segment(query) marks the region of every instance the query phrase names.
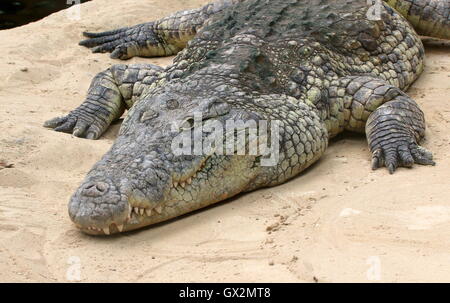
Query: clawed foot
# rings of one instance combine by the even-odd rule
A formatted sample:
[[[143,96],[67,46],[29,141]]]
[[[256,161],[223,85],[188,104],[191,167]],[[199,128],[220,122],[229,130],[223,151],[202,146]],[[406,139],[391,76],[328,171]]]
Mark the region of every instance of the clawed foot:
[[[49,120],[44,123],[44,127],[51,128],[56,131],[61,132],[70,133],[77,137],[89,139],[94,140],[99,138],[106,128],[101,126],[102,124],[94,118],[91,118],[85,115],[80,114],[72,112],[66,116],[54,118]]]
[[[390,142],[382,146],[375,149],[372,156],[372,169],[374,170],[383,166],[386,166],[390,173],[393,174],[397,167],[412,167],[414,163],[425,165],[435,165],[432,153],[419,145],[413,141],[411,142],[397,141],[399,142]]]
[[[96,33],[84,32],[83,35],[89,39],[81,41],[79,44],[86,47],[91,48],[93,53],[102,53],[109,52],[111,53],[110,57],[114,59],[128,59],[132,57],[141,55],[142,50],[153,44],[158,45],[159,41],[153,31],[152,27],[153,23],[146,23],[131,27],[123,28],[111,31]]]

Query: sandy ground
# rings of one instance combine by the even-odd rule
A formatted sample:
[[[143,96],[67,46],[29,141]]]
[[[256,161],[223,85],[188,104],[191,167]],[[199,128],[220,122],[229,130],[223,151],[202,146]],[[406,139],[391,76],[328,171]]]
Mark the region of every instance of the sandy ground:
[[[450,281],[450,123],[450,46],[427,46],[426,71],[408,92],[420,103],[426,115],[428,128],[425,146],[433,151],[437,162],[435,167],[416,166],[412,169],[400,169],[392,176],[385,170],[370,171],[370,157],[364,136],[345,135],[331,143],[324,157],[310,169],[292,181],[281,186],[257,191],[168,223],[134,232],[106,238],[92,237],[80,233],[71,223],[67,214],[67,200],[91,167],[107,150],[115,138],[119,125],[114,125],[102,139],[97,141],[84,140],[43,128],[42,124],[45,120],[68,112],[82,101],[91,79],[97,73],[118,62],[102,54],[91,54],[89,50],[77,45],[83,30],[102,30],[149,21],[183,8],[197,7],[207,1],[150,0],[146,1],[128,0],[117,1],[97,0],[82,5],[81,21],[70,21],[64,11],[24,27],[0,32],[2,60],[0,64],[0,157],[5,165],[14,167],[0,169],[0,281],[130,281],[192,281],[203,282],[216,281],[287,282],[310,281],[328,282],[341,281]],[[170,63],[171,58],[153,59],[136,58],[128,62],[148,62],[164,65]]]

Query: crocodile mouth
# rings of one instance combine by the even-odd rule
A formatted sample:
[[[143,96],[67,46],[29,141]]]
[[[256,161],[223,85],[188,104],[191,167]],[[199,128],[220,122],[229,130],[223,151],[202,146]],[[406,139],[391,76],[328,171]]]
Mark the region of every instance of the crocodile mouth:
[[[127,200],[126,216],[122,215],[122,219],[114,221],[103,227],[93,225],[83,226],[75,223],[76,227],[86,234],[95,235],[109,235],[137,229],[141,227],[157,223],[175,217],[177,212],[164,212],[165,208],[176,210],[177,204],[181,203],[180,199],[167,199],[162,202],[147,206],[148,202],[140,202],[131,196]],[[181,177],[172,180],[168,187],[168,197],[176,196],[181,196],[183,192],[200,185],[201,180],[206,176],[205,167],[207,167],[209,162],[209,157],[205,157],[196,165],[194,170],[187,174],[185,174]]]
[[[143,221],[157,216],[161,216],[163,209],[163,205],[159,205],[152,208],[139,207],[135,206],[134,207],[129,204],[127,212],[128,212],[127,218],[125,220],[122,224],[114,222],[110,223],[109,226],[101,228],[96,226],[90,226],[84,227],[78,224],[75,224],[77,228],[88,234],[97,235],[109,235],[126,231],[133,230],[142,226]]]
[[[170,191],[177,191],[182,190],[189,186],[191,186],[194,182],[194,186],[199,179],[203,175],[205,167],[209,164],[209,161],[210,157],[204,157],[206,158],[202,158],[195,168],[189,173],[185,174],[183,177],[175,178],[173,180],[171,184]]]

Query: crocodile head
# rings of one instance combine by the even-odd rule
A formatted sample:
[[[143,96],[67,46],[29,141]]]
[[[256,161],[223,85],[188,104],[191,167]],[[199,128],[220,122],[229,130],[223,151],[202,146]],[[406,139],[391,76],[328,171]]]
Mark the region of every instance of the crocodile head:
[[[254,111],[250,112],[241,106],[236,106],[236,100],[245,98],[245,94],[228,85],[213,85],[214,89],[208,89],[196,82],[191,81],[183,83],[179,81],[159,89],[133,106],[122,125],[119,135],[109,152],[93,167],[80,187],[76,191],[69,202],[69,215],[73,222],[83,231],[89,234],[109,234],[131,230],[156,223],[187,213],[233,196],[241,192],[263,186],[269,183],[272,175],[273,165],[260,165],[260,160],[268,159],[271,155],[262,156],[257,149],[250,150],[250,145],[255,143],[258,138],[267,137],[256,133],[256,137],[244,136],[240,143],[246,146],[245,154],[240,153],[232,140],[231,150],[225,151],[227,133],[232,139],[239,137],[239,128],[227,125],[231,122],[244,123],[243,127],[259,127],[264,116]],[[268,127],[267,135],[272,128]]]

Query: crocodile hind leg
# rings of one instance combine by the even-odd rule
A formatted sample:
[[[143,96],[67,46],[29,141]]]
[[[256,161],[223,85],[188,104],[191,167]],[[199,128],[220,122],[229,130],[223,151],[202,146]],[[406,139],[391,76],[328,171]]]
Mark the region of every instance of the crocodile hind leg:
[[[150,64],[134,64],[132,65],[115,65],[105,71],[98,74],[93,80],[87,94],[85,101],[77,108],[65,116],[55,118],[45,122],[44,127],[52,128],[56,131],[72,133],[75,136],[90,139],[98,139],[113,121],[121,117],[126,108],[130,108],[137,98],[142,92],[145,86],[149,85],[157,79],[157,75],[162,71],[161,67]]]
[[[220,0],[198,9],[181,11],[157,21],[145,23],[134,26],[98,33],[83,33],[88,39],[82,41],[78,44],[91,48],[94,53],[103,52],[111,52],[111,58],[117,59],[128,59],[135,56],[147,57],[166,56],[174,55],[184,48],[189,40],[193,38],[198,30],[205,22],[209,18],[215,14],[241,0]]]
[[[385,165],[392,174],[398,166],[411,167],[414,163],[426,165],[434,165],[431,153],[417,143],[424,137],[425,129],[425,123],[423,113],[415,102],[397,87],[390,85],[386,81],[368,76],[354,76],[341,79],[338,84],[330,88],[331,115],[341,122],[335,127],[328,128],[331,133],[336,133],[344,129],[361,133],[365,132],[372,155],[372,170]]]
[[[450,39],[450,0],[385,0],[390,6],[394,8],[408,20],[419,34],[427,36],[445,39]]]

